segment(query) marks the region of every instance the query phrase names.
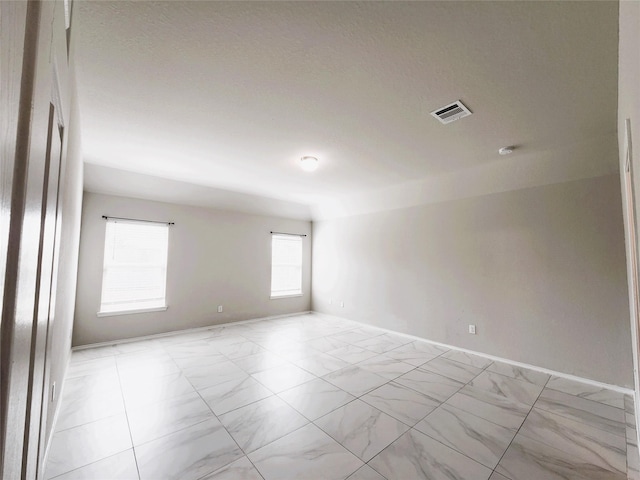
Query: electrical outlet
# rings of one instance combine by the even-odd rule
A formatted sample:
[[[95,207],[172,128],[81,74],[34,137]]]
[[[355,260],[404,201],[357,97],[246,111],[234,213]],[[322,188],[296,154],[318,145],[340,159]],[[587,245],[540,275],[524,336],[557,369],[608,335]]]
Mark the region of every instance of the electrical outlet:
[[[474,325],[470,324],[468,328],[469,333],[475,335],[476,333],[476,325]]]
[[[56,382],[54,382],[52,383],[51,392],[51,402],[54,402],[56,397]]]
[[[222,313],[223,311],[223,306],[221,305],[219,305],[217,309],[218,313]]]
[[[341,307],[344,307],[344,301],[341,301],[340,304]]]

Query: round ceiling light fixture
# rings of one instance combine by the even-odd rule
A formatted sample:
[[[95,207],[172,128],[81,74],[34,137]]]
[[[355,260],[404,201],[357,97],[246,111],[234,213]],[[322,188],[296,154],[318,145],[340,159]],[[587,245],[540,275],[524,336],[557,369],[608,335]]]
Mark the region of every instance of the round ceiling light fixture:
[[[318,166],[318,159],[315,157],[309,156],[305,156],[300,159],[300,165],[302,169],[306,171],[311,172],[316,170]]]
[[[515,148],[515,146],[507,146],[500,148],[498,151],[499,155],[503,155],[501,156],[512,154]]]

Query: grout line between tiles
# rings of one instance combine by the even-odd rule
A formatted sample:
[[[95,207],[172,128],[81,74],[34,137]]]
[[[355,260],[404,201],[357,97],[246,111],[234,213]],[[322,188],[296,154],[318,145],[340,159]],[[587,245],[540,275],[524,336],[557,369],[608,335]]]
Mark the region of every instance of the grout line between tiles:
[[[246,452],[242,448],[220,420],[211,407],[202,396],[200,392],[194,388],[194,389],[198,395],[207,406],[213,415],[215,419],[219,422],[221,426],[237,446],[243,454],[262,478],[264,478],[255,465],[248,456]],[[201,479],[220,469],[225,467],[238,460],[237,459],[211,472],[209,472],[199,477]]]
[[[495,468],[493,469],[472,458],[467,454],[449,446],[439,440],[428,435],[415,428],[416,425],[424,420],[445,404],[449,400],[463,388],[468,385],[476,378],[486,370],[493,362],[480,370],[481,371],[467,382],[463,384],[463,386],[455,392],[449,396],[446,400],[440,403],[440,405],[426,415],[420,420],[414,425],[410,427],[410,430],[414,430],[419,433],[427,436],[433,440],[439,443],[445,447],[454,451],[468,458],[474,462],[479,464],[493,472]],[[481,417],[473,414],[462,409],[463,412],[473,415],[478,418],[486,421],[495,425],[495,423]],[[454,361],[456,360],[449,359],[445,357],[448,360]],[[473,367],[473,365],[463,364],[469,366]],[[499,461],[496,465],[496,468],[498,464],[499,464]],[[480,368],[479,366],[474,368]],[[461,361],[457,363],[462,363]]]
[[[118,377],[118,383],[120,387],[120,391],[124,408],[125,418],[126,418],[128,431],[131,442],[131,446],[138,475],[138,479],[141,479],[140,469],[138,463],[137,454],[134,443],[131,431],[131,425],[130,427],[129,417],[123,391],[120,377],[120,373],[117,362],[115,362],[116,366],[116,370]]]
[[[97,460],[73,469],[55,476],[56,477],[44,477],[48,480],[54,480],[58,479],[63,476],[67,475],[72,472],[74,472],[84,468],[102,461],[116,456],[121,454],[122,453],[128,451],[126,450],[119,452]],[[135,454],[134,457],[135,459]]]
[[[504,451],[498,462],[493,470],[493,472],[497,473],[501,475],[507,476],[496,471],[502,460],[513,443],[513,442],[518,435],[523,426],[538,400],[542,394],[547,384],[551,377],[545,382],[545,384],[533,403],[532,404],[527,414],[520,425],[508,446]]]

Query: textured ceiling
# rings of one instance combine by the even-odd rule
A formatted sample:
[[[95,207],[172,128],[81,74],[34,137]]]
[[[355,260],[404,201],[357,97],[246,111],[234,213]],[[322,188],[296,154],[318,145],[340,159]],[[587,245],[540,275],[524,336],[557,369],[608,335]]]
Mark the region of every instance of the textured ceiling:
[[[74,31],[85,162],[95,165],[88,188],[100,192],[101,176],[109,176],[112,187],[129,171],[177,181],[188,198],[188,184],[273,198],[305,205],[314,218],[367,211],[606,174],[616,171],[617,37],[617,3],[613,2],[158,2],[89,2],[75,1]],[[441,125],[428,112],[460,98],[475,114],[449,125]],[[124,181],[131,195],[158,198],[168,191],[166,182],[150,182],[145,192],[136,191],[136,182]],[[296,165],[302,155],[318,155],[321,167],[311,175]],[[497,156],[499,146],[518,144],[517,152],[506,158]],[[455,190],[463,178],[464,191]]]

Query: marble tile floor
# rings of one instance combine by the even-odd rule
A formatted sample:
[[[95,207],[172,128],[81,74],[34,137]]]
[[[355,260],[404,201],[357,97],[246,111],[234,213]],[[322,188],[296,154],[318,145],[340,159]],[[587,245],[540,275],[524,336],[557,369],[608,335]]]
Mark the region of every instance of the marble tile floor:
[[[240,324],[231,324],[150,339],[73,352],[45,471],[46,479],[137,480],[186,479],[280,480],[289,479],[410,480],[418,479],[455,480],[640,479],[640,468],[632,397],[622,394],[400,336],[320,314],[307,314]]]

